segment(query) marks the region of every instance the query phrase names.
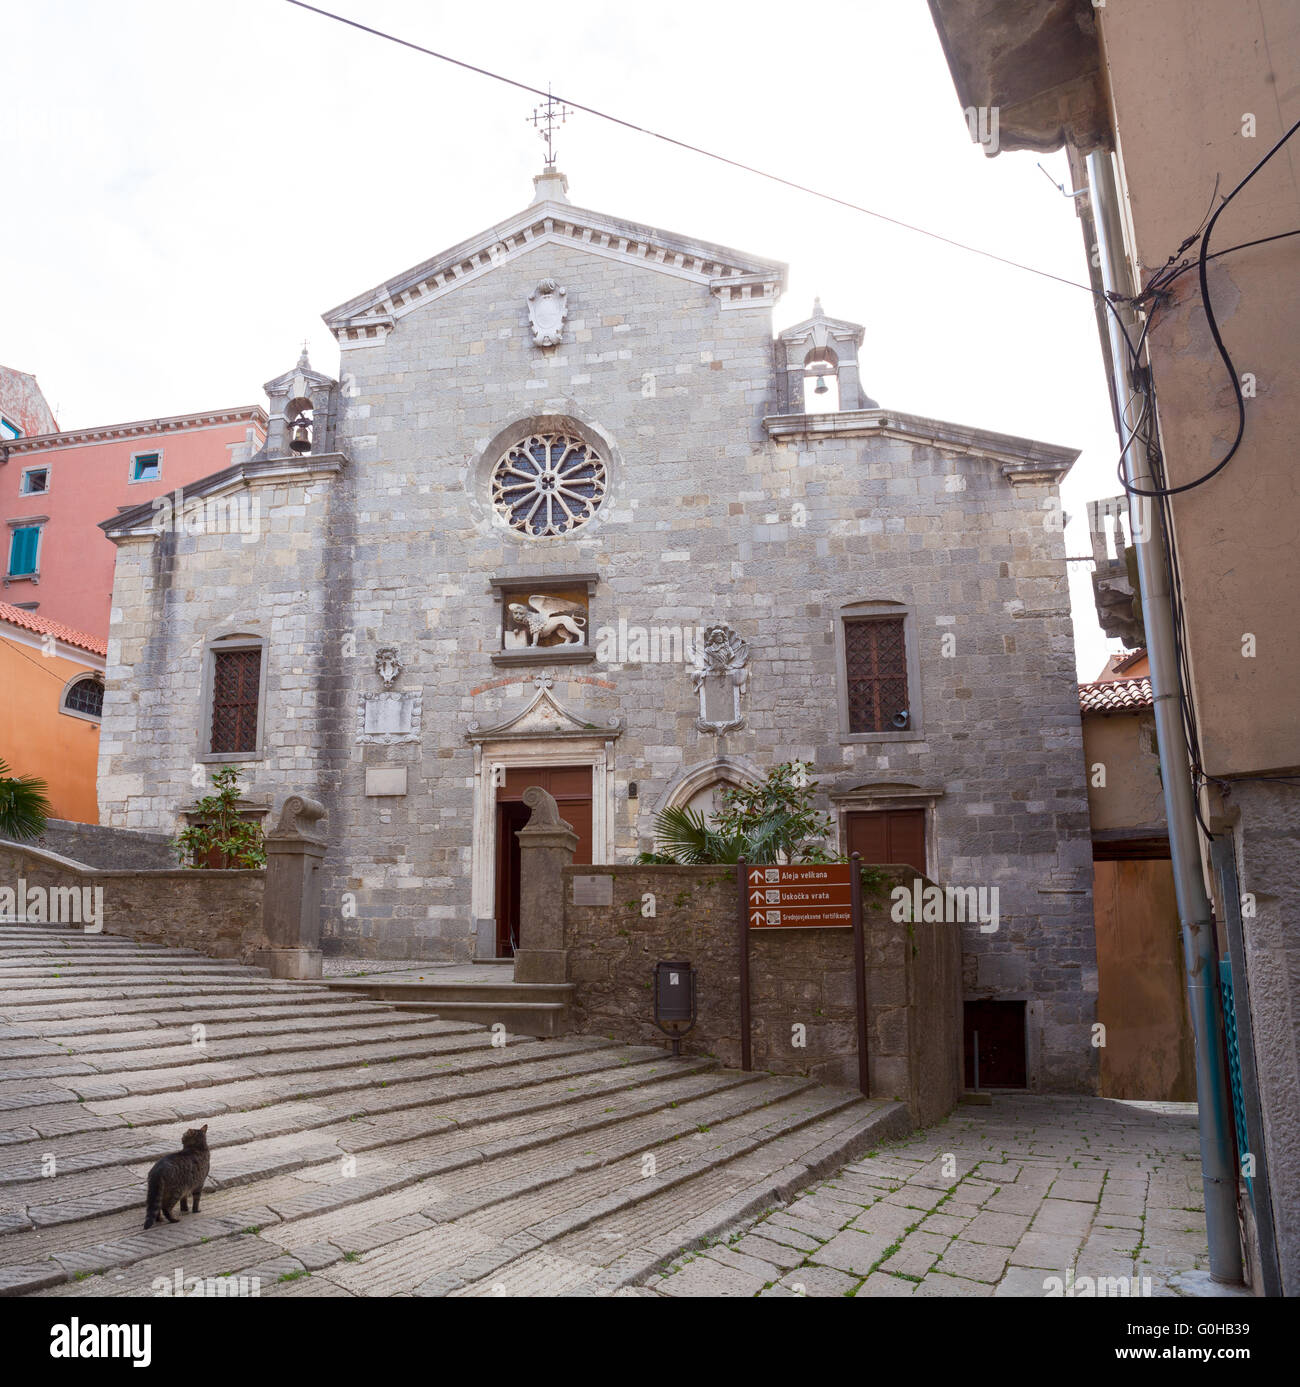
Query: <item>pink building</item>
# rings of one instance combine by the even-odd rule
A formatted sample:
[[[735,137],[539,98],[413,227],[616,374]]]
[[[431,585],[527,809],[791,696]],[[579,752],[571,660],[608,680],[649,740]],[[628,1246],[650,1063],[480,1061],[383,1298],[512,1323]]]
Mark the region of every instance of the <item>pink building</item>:
[[[259,449],[266,435],[267,418],[261,407],[249,406],[92,428],[0,438],[0,508],[3,578],[0,600],[90,634],[107,639],[116,549],[98,525],[121,509],[147,502],[244,460]]]
[[[0,365],[0,446],[20,437],[57,431],[58,425],[34,376]]]

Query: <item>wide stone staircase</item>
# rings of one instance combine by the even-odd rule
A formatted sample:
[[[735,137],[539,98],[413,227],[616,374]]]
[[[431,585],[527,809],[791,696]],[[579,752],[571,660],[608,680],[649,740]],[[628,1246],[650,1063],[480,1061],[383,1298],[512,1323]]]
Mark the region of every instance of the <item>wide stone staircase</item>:
[[[618,1293],[691,1248],[781,1202],[818,1177],[911,1127],[905,1108],[799,1079],[724,1070],[707,1055],[672,1060],[663,1049],[624,1046],[596,1036],[533,1037],[493,1028],[487,1013],[463,1021],[270,977],[262,970],[185,951],[43,925],[0,924],[0,1294],[149,1296],[165,1281],[255,1278],[260,1295],[570,1295]],[[178,1148],[182,1130],[206,1123],[213,1153],[201,1211],[142,1232],[145,1176],[154,1159]]]
[[[474,1021],[487,1025],[504,1024],[510,1033],[538,1037],[562,1035],[568,1030],[569,1001],[576,988],[570,983],[515,983],[509,976],[509,970],[491,969],[501,977],[482,976],[469,981],[449,982],[387,978],[369,979],[345,978],[324,982],[324,986],[340,993],[388,1002],[400,1010],[419,1010],[447,1020]]]

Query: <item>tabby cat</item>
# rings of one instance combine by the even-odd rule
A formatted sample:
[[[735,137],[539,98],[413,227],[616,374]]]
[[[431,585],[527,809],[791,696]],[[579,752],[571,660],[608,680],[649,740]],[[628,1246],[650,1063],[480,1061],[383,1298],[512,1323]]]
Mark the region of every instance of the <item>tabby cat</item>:
[[[209,1171],[210,1155],[206,1137],[207,1123],[203,1127],[186,1130],[182,1137],[182,1151],[161,1157],[154,1165],[148,1174],[145,1229],[149,1229],[162,1216],[172,1223],[179,1221],[172,1211],[178,1198],[182,1214],[189,1212],[187,1198],[193,1195],[193,1212],[199,1212],[200,1196]]]

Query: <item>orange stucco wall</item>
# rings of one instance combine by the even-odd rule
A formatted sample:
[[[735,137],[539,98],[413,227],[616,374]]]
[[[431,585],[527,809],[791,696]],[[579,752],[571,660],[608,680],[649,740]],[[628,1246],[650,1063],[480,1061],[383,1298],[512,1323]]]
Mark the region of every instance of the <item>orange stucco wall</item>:
[[[66,684],[77,674],[92,671],[96,666],[42,653],[39,647],[19,643],[0,634],[0,758],[7,762],[12,774],[38,776],[48,783],[47,795],[53,805],[53,817],[97,824],[96,775],[100,724],[60,712],[61,697]]]
[[[0,498],[5,522],[29,516],[49,516],[43,527],[38,558],[39,582],[12,580],[3,593],[9,603],[38,602],[37,613],[78,630],[107,639],[116,548],[97,526],[123,507],[138,505],[232,465],[232,449],[247,447],[248,421],[170,429],[113,440],[45,448],[12,448],[8,462],[0,471]],[[132,455],[147,451],[163,454],[159,481],[129,482]],[[22,473],[32,467],[49,468],[49,491],[34,495],[20,494]],[[8,525],[0,535],[6,548],[0,558],[0,568],[8,568]]]

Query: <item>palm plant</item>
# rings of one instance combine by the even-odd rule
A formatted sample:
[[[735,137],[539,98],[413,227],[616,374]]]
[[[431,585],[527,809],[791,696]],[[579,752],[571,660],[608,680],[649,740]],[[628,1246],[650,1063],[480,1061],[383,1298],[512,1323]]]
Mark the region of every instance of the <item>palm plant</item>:
[[[771,769],[764,780],[754,785],[728,788],[722,792],[723,806],[707,818],[698,811],[682,806],[662,810],[655,818],[656,852],[640,854],[639,862],[688,865],[731,864],[741,860],[761,864],[784,862],[816,863],[834,860],[820,841],[833,830],[830,818],[811,805],[818,784],[809,778],[803,762],[786,762]]]
[[[53,814],[53,807],[46,795],[48,785],[45,780],[30,776],[13,776],[7,763],[0,758],[0,836],[15,841],[28,841],[36,839],[44,832],[48,818]]]
[[[747,844],[743,835],[722,832],[710,826],[702,813],[687,806],[676,806],[660,811],[655,820],[656,852],[641,854],[637,860],[644,863],[695,865],[736,863],[744,854]]]

